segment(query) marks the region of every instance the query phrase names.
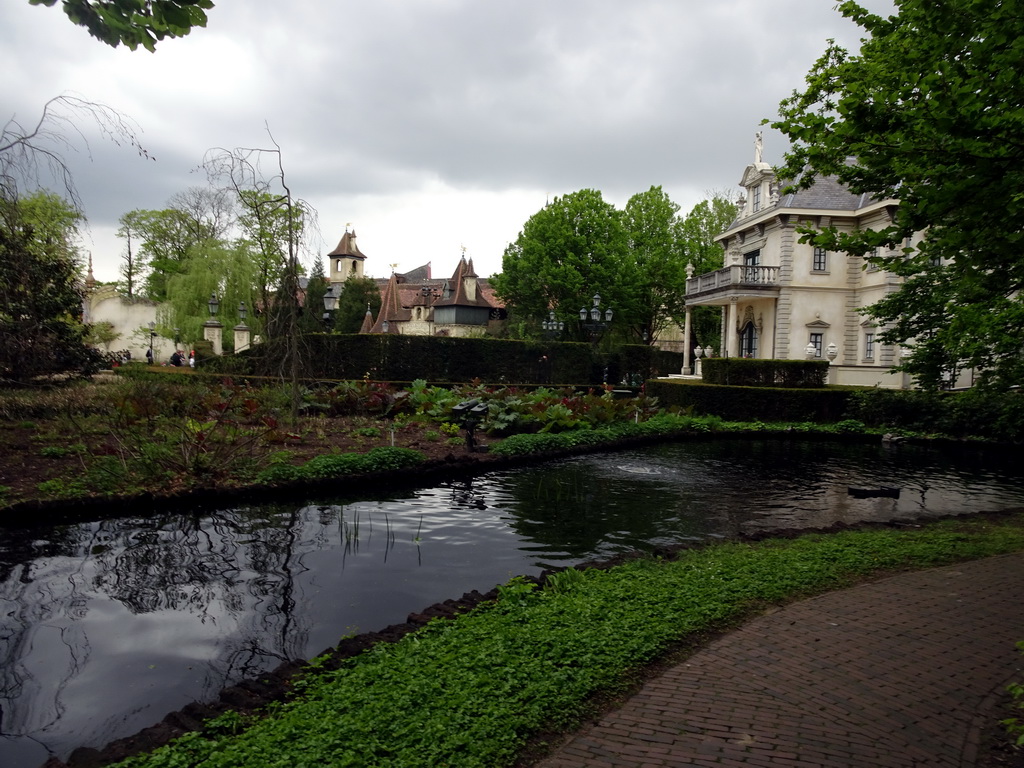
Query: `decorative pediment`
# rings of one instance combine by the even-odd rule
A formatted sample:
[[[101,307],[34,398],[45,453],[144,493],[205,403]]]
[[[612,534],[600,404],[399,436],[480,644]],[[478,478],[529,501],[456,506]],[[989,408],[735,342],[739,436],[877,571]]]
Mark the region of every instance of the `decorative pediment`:
[[[740,186],[746,189],[751,187],[760,185],[764,180],[774,180],[774,172],[769,164],[761,162],[749,165],[744,171],[743,175],[740,182]]]
[[[759,334],[763,332],[763,314],[757,314],[756,320],[753,305],[747,305],[744,310],[740,319],[739,314],[736,328],[737,332],[741,332],[748,324],[753,324]]]
[[[817,329],[826,329],[830,327],[830,324],[819,318],[815,320],[806,324],[806,328]]]

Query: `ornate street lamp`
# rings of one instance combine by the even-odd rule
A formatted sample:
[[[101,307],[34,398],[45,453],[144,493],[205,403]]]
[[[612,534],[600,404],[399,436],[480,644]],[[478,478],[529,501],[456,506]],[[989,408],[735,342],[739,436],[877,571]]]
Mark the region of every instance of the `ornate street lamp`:
[[[331,318],[331,313],[337,309],[339,298],[335,293],[335,287],[332,283],[328,288],[323,297],[324,312],[322,318],[325,326],[329,325]]]
[[[247,308],[244,301],[240,301],[237,311],[239,322],[233,329],[234,337],[234,351],[237,353],[247,350],[250,346],[251,338],[251,330],[245,323],[247,316]]]
[[[223,354],[222,340],[223,326],[220,322],[214,319],[219,309],[220,303],[215,292],[210,297],[207,304],[210,315],[210,319],[205,322],[203,326],[204,338],[212,343],[213,349],[213,353],[218,356]]]
[[[332,312],[336,310],[337,308],[339,297],[335,293],[335,287],[332,283],[328,288],[323,297],[323,302],[325,311]]]
[[[560,335],[564,329],[565,323],[556,319],[554,310],[551,310],[547,319],[541,323],[542,328],[548,338],[554,338]]]
[[[592,306],[589,310],[585,307],[581,308],[579,315],[581,323],[591,336],[593,341],[611,324],[613,317],[613,309],[607,308],[603,314],[600,307],[601,297],[599,293],[595,293],[592,299]]]

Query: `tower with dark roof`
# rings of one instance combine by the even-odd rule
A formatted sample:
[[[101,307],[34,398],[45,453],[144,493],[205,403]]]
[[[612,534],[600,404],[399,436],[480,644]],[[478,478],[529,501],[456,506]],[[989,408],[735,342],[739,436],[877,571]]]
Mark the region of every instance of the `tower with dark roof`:
[[[336,248],[328,254],[329,268],[329,274],[328,278],[330,283],[342,283],[354,277],[360,278],[364,276],[364,263],[367,257],[359,250],[356,240],[356,234],[354,230],[350,232],[347,227]]]

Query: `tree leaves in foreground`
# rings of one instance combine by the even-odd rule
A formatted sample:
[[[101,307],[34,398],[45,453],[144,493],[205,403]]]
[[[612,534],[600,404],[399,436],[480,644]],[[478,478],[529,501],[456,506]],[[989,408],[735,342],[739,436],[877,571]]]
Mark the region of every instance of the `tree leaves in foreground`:
[[[805,189],[816,175],[833,175],[856,192],[900,200],[891,225],[877,231],[802,230],[818,246],[860,255],[904,278],[900,288],[869,309],[882,328],[881,342],[906,345],[913,353],[903,366],[925,387],[937,387],[960,370],[977,368],[980,384],[1005,388],[1024,380],[1024,254],[1024,79],[1024,17],[1017,4],[992,0],[896,0],[897,14],[884,19],[847,0],[837,8],[870,35],[855,57],[832,41],[806,77],[807,88],[780,103],[780,119],[772,124],[794,143],[779,174]],[[923,230],[926,236],[918,245],[910,238]]]
[[[206,11],[214,7],[212,0],[61,0],[62,9],[72,22],[87,29],[93,37],[113,47],[117,47],[121,42],[134,51],[141,46],[152,52],[159,40],[184,36],[190,33],[193,27],[205,27],[207,22]],[[54,6],[58,0],[28,0],[33,5]]]

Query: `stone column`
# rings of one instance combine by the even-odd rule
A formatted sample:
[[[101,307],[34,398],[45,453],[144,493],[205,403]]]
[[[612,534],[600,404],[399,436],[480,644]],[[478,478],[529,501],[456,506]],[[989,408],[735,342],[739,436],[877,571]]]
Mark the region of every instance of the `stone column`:
[[[691,370],[690,365],[691,348],[690,344],[690,340],[692,316],[692,310],[688,307],[685,308],[685,316],[683,336],[684,336],[684,346],[683,350],[684,358],[681,373],[685,375],[689,374]]]
[[[728,308],[725,332],[727,333],[723,337],[723,341],[724,355],[729,358],[738,356],[738,351],[737,346],[738,340],[736,331],[738,308],[738,304],[737,300],[734,296],[730,301]]]
[[[241,323],[234,327],[234,350],[236,354],[249,348],[251,337],[251,330],[245,323]]]
[[[222,336],[223,326],[219,321],[212,319],[204,323],[204,338],[212,343],[214,354],[219,356],[223,354]]]

